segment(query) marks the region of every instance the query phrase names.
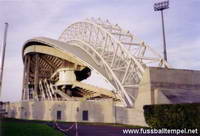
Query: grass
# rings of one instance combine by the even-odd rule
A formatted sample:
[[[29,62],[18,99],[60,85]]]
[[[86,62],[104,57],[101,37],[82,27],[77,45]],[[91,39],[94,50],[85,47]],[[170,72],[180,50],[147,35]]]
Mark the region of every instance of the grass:
[[[94,122],[77,122],[78,124],[82,125],[97,126],[111,126],[116,127],[131,128],[150,128],[145,126],[130,125],[126,124],[114,123],[108,123]],[[56,122],[63,123],[71,123],[69,124],[74,123],[76,122],[71,122],[62,121],[58,121]]]
[[[33,122],[27,122],[15,120],[6,119],[2,119],[0,122],[0,126],[1,130],[0,135],[3,136],[65,136],[62,133],[48,126],[49,125]]]
[[[113,123],[98,123],[84,122],[78,122],[78,124],[87,125],[91,125],[95,126],[93,125],[100,126],[98,125],[105,126],[111,126],[118,127],[131,128],[149,128],[144,126],[128,125],[126,124],[121,124],[115,123],[117,124]]]

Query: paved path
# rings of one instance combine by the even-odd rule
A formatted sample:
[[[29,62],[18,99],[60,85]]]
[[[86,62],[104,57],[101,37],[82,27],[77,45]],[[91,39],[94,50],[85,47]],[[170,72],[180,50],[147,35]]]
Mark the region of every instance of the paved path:
[[[110,126],[98,125],[94,125],[82,124],[78,124],[77,127],[78,132],[78,136],[123,136],[123,131],[121,131],[125,128],[121,127]],[[57,123],[57,127],[55,124],[51,123],[49,125],[55,128],[61,129],[61,131],[64,130],[69,130],[65,134],[71,136],[76,136],[76,125],[75,125],[72,127],[71,126],[75,123]],[[70,130],[67,129],[71,128]]]
[[[194,136],[192,135],[179,135],[173,134],[175,135],[170,134],[166,135],[168,134],[150,134],[123,134],[123,129],[133,129],[135,128],[130,128],[117,126],[113,126],[99,125],[79,124],[78,125],[78,135],[76,135],[76,129],[75,125],[72,127],[71,126],[75,123],[57,123],[57,128],[59,127],[60,129],[64,130],[68,130],[66,134],[66,136]],[[49,125],[55,128],[56,128],[56,127],[55,123],[50,123]],[[71,128],[70,130],[67,129]]]

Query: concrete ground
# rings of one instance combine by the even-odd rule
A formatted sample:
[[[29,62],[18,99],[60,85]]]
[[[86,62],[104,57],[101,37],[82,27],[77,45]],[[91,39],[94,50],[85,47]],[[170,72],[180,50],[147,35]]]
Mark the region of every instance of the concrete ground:
[[[171,134],[136,134],[125,134],[124,135],[123,130],[128,129],[134,130],[138,130],[141,129],[133,126],[131,127],[125,126],[115,126],[107,124],[102,125],[100,124],[87,124],[79,123],[77,126],[78,130],[76,134],[76,129],[75,125],[72,125],[75,123],[57,123],[57,125],[54,123],[50,123],[48,124],[56,129],[60,130],[60,131],[65,133],[66,136],[194,136],[192,135],[185,135],[179,134],[181,135]]]
[[[61,131],[65,133],[66,135],[71,136],[121,136],[123,135],[123,131],[121,131],[125,128],[112,126],[98,125],[81,124],[78,124],[77,127],[77,134],[76,131],[76,126],[75,124],[72,128],[73,123],[57,123],[57,128],[55,124],[51,124],[52,127],[56,128]]]

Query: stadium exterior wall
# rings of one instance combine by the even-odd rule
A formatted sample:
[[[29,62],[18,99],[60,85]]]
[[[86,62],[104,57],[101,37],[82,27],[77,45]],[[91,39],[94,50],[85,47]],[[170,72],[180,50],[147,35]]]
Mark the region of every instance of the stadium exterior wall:
[[[7,105],[8,117],[11,118],[23,119],[34,120],[39,120],[54,121],[58,120],[57,117],[57,112],[61,110],[61,121],[72,122],[93,122],[110,123],[114,123],[125,124],[134,125],[147,126],[144,119],[143,112],[137,110],[133,108],[119,107],[114,105],[113,101],[111,100],[100,100],[98,101],[34,101],[36,102],[32,101],[21,102],[11,103]],[[88,120],[83,120],[83,111],[87,111],[88,113]]]

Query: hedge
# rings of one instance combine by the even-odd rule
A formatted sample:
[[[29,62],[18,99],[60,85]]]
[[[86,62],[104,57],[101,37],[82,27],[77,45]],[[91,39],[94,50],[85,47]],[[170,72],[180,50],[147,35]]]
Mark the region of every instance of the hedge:
[[[190,104],[173,104],[155,105],[146,105],[143,107],[144,111],[144,114],[146,122],[150,127],[155,128],[178,128],[182,129],[183,128],[198,128],[200,131],[200,103],[194,103]]]

